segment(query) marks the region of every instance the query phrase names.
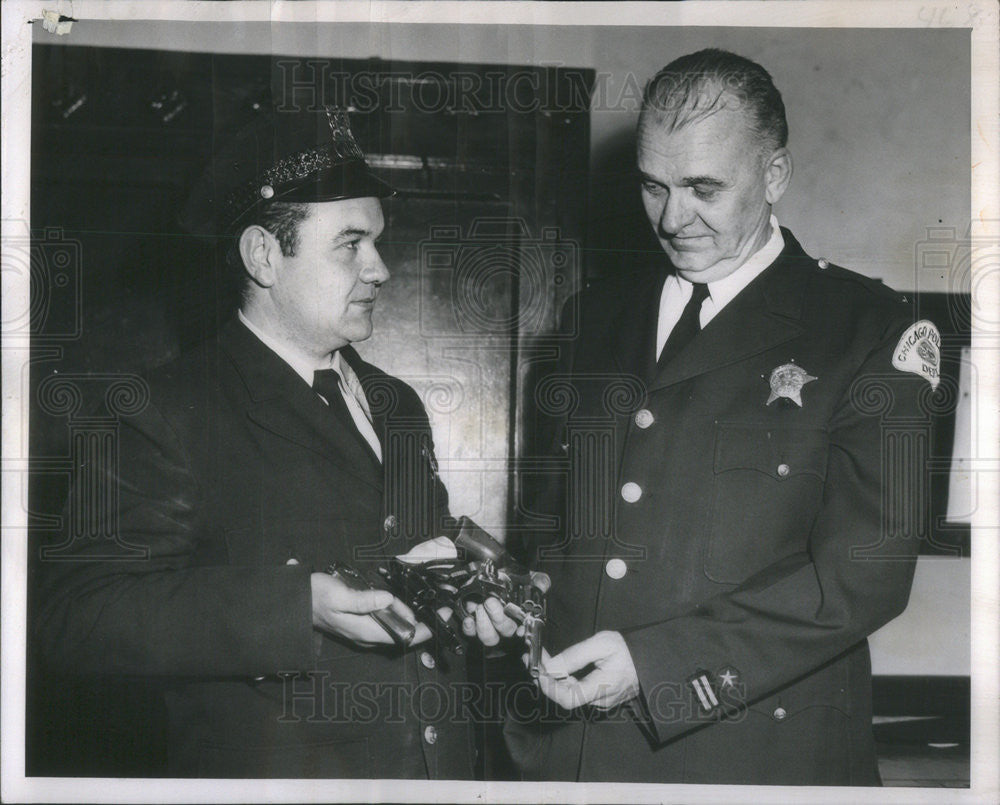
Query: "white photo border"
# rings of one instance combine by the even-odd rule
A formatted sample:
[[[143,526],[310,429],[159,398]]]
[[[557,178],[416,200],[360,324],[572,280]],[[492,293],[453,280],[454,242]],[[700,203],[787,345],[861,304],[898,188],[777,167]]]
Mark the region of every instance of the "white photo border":
[[[1000,466],[997,425],[998,395],[997,336],[984,330],[983,323],[995,324],[1000,288],[998,129],[998,8],[995,2],[926,3],[835,0],[659,3],[401,2],[139,2],[79,0],[4,0],[3,5],[2,238],[19,237],[29,216],[31,51],[33,27],[46,9],[73,18],[82,39],[87,20],[116,20],[151,26],[166,20],[282,23],[297,21],[558,25],[703,26],[798,28],[969,28],[971,37],[971,234],[988,245],[979,265],[989,268],[972,282],[981,310],[974,303],[972,344],[979,375],[977,440],[995,471],[976,473],[977,500],[989,502],[976,513],[973,528],[971,789],[847,789],[615,784],[308,780],[212,781],[25,777],[26,507],[8,504],[26,499],[26,477],[13,457],[25,455],[29,400],[19,398],[22,370],[28,359],[28,343],[3,343],[2,606],[2,768],[0,798],[7,802],[324,802],[328,801],[657,802],[667,799],[680,802],[994,802],[1000,799],[998,780],[998,589],[1000,582],[997,535]],[[3,316],[29,308],[27,277],[3,275]]]

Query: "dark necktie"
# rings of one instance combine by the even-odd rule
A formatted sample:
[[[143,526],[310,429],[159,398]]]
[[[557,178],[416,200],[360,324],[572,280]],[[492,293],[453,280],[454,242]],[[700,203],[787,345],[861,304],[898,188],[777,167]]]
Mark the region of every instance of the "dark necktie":
[[[693,283],[691,297],[665,343],[657,362],[657,371],[662,370],[692,339],[700,330],[700,313],[702,304],[709,294],[708,285],[704,283]]]
[[[324,397],[331,409],[340,414],[342,409],[349,420],[352,421],[341,391],[341,380],[339,374],[333,369],[314,370],[312,387],[316,392]]]
[[[339,374],[333,369],[314,370],[313,383],[313,390],[325,398],[331,411],[335,414],[345,428],[351,433],[371,452],[371,447],[360,433],[344,399],[341,389],[341,379]]]

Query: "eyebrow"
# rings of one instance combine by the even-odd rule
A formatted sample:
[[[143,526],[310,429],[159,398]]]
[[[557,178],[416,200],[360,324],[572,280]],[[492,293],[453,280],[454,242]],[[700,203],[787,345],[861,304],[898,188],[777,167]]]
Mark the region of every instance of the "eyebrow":
[[[361,237],[372,236],[373,234],[372,230],[356,227],[350,227],[342,230],[335,235],[332,241],[336,243],[355,237]]]
[[[685,177],[680,181],[680,186],[686,187],[701,186],[722,188],[727,186],[727,183],[723,180],[708,176],[694,176],[692,177]],[[653,176],[644,172],[640,172],[643,181],[649,181],[658,184],[663,184],[660,180]]]
[[[725,182],[716,178],[705,176],[695,176],[693,177],[686,177],[682,180],[681,184],[688,187],[702,185],[700,186],[715,187],[722,187],[727,186]]]
[[[369,230],[362,228],[346,228],[337,233],[334,239],[338,240],[356,236],[365,236],[371,233]]]

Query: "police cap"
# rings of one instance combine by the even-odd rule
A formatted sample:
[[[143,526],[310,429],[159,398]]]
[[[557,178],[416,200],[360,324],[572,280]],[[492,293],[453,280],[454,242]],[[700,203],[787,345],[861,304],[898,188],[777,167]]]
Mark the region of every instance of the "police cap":
[[[328,107],[317,112],[307,111],[285,112],[274,110],[263,113],[252,123],[241,130],[214,155],[209,166],[197,184],[181,216],[181,222],[188,230],[199,234],[216,235],[233,233],[260,205],[275,202],[323,202],[365,197],[385,198],[395,194],[391,187],[373,174],[351,130],[346,112]]]

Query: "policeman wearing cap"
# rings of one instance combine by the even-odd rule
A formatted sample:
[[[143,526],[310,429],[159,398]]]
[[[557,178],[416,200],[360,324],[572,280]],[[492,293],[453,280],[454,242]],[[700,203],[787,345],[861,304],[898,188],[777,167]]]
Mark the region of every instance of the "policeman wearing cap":
[[[324,570],[334,561],[360,568],[440,534],[447,521],[447,495],[436,473],[429,422],[418,396],[409,386],[362,360],[350,345],[371,335],[373,307],[389,274],[375,245],[385,226],[379,200],[393,192],[370,171],[342,112],[268,114],[242,132],[217,156],[195,192],[185,216],[195,230],[228,238],[243,280],[240,310],[214,340],[148,377],[149,402],[140,413],[122,419],[116,461],[102,481],[118,498],[105,515],[116,539],[75,543],[71,561],[50,565],[37,631],[49,659],[77,672],[155,677],[165,684],[170,774],[209,777],[470,778],[472,771],[470,724],[461,704],[465,668],[428,646],[429,630],[418,624],[409,649],[400,649],[370,614],[390,606],[406,619],[413,614],[388,592],[355,589]]]
[[[567,717],[507,722],[509,746],[526,779],[705,783],[878,785],[873,733],[868,635],[901,612],[907,603],[927,497],[921,495],[930,398],[938,383],[939,337],[931,322],[913,322],[906,300],[874,281],[808,256],[790,231],[779,226],[772,213],[793,173],[783,103],[768,73],[752,60],[709,49],[679,58],[655,75],[646,90],[637,136],[642,201],[667,260],[666,270],[616,276],[585,290],[578,301],[580,329],[560,370],[545,381],[571,402],[553,442],[567,461],[567,482],[553,490],[542,508],[565,528],[541,555],[552,582],[547,672],[538,678],[541,693],[570,713]],[[465,626],[491,643],[514,628],[500,613],[480,610]]]

